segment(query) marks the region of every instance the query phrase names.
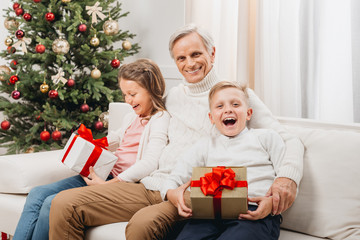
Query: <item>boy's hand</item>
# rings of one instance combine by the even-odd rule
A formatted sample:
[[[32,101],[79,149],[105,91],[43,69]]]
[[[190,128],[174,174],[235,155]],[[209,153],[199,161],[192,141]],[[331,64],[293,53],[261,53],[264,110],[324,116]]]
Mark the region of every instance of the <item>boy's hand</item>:
[[[192,216],[192,210],[185,205],[184,194],[184,193],[189,186],[190,186],[191,180],[186,183],[182,185],[175,189],[169,189],[167,192],[167,198],[178,210],[178,214],[183,217],[187,218]]]
[[[249,203],[250,202],[254,202],[258,204],[258,208],[254,211],[247,210],[247,214],[241,214],[239,215],[239,219],[254,220],[262,219],[266,217],[271,213],[272,209],[272,198],[270,197],[256,197],[252,198],[248,198]]]
[[[97,176],[93,168],[94,167],[90,167],[89,169],[90,173],[88,177],[81,176],[84,180],[88,186],[96,185],[100,184],[104,184],[105,182],[105,181],[101,179],[101,178]]]
[[[266,195],[267,196],[272,196],[273,198],[273,207],[272,214],[276,215],[280,214],[289,208],[293,203],[295,199],[296,195],[297,188],[296,183],[292,180],[288,178],[282,177],[278,177],[280,178],[276,178],[274,182],[268,191]]]

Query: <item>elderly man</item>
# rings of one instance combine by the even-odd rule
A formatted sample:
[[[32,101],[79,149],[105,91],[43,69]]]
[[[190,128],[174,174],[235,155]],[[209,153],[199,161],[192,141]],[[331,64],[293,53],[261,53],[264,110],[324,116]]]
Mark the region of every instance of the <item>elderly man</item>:
[[[176,87],[172,88],[166,98],[166,107],[172,117],[168,128],[169,143],[165,148],[159,160],[159,168],[146,177],[142,178],[139,183],[129,183],[121,182],[97,186],[91,186],[62,192],[53,200],[50,215],[50,239],[83,239],[85,227],[124,221],[129,221],[126,231],[126,239],[162,239],[172,227],[175,221],[180,219],[176,207],[164,199],[165,195],[160,193],[163,184],[183,152],[201,137],[209,134],[211,130],[211,124],[208,118],[208,94],[211,87],[220,81],[215,72],[213,65],[215,57],[215,48],[211,37],[201,29],[193,25],[189,25],[180,29],[172,35],[169,45],[170,53],[185,80]],[[250,128],[272,128],[280,134],[286,145],[286,152],[275,181],[267,195],[272,195],[274,203],[273,214],[279,214],[287,209],[294,202],[297,187],[302,177],[303,157],[304,148],[299,139],[287,132],[274,118],[271,113],[255,94],[249,89],[250,105],[254,110],[254,114],[249,123]]]

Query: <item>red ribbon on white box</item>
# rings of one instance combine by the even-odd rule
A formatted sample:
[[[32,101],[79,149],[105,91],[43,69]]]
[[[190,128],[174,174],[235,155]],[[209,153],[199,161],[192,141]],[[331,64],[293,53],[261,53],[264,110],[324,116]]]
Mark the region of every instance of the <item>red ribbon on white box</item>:
[[[102,148],[107,149],[108,145],[107,138],[105,137],[98,139],[94,140],[92,134],[91,130],[86,128],[83,124],[81,124],[78,130],[79,135],[75,135],[65,153],[62,159],[62,162],[64,162],[72,147],[76,141],[77,138],[80,137],[94,144],[95,147],[92,152],[82,169],[80,173],[82,175],[87,177],[90,173],[89,170],[90,166],[94,166],[99,158],[103,150],[104,149]]]

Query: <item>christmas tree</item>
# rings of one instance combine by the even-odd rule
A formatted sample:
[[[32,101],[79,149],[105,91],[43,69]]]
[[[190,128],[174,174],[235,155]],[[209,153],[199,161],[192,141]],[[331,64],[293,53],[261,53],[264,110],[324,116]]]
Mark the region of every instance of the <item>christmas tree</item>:
[[[131,44],[130,40],[135,36],[127,31],[119,29],[118,20],[129,13],[121,13],[121,4],[114,0],[101,1],[87,0],[20,0],[13,3],[13,8],[5,9],[6,15],[5,26],[9,31],[9,35],[5,38],[5,43],[8,47],[6,51],[1,52],[0,56],[7,60],[10,64],[0,66],[0,90],[3,94],[0,98],[0,109],[3,113],[5,119],[1,122],[0,137],[0,147],[7,147],[7,153],[18,153],[62,148],[74,130],[82,123],[92,130],[95,138],[103,137],[106,133],[104,118],[110,102],[121,101],[121,93],[118,86],[117,77],[117,69],[125,57],[137,53],[139,49],[138,44]],[[122,41],[122,48],[114,49],[113,43]]]

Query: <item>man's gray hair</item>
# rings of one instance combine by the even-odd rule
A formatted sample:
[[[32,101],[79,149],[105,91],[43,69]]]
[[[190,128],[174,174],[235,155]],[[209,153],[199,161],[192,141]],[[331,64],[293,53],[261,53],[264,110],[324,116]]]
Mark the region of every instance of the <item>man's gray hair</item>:
[[[171,35],[169,42],[169,51],[172,58],[174,58],[172,50],[176,41],[194,32],[198,34],[201,38],[209,54],[211,55],[213,50],[212,48],[214,47],[214,42],[211,36],[207,31],[200,27],[192,23],[184,26],[178,29],[176,32]]]

